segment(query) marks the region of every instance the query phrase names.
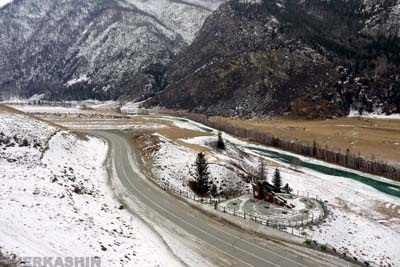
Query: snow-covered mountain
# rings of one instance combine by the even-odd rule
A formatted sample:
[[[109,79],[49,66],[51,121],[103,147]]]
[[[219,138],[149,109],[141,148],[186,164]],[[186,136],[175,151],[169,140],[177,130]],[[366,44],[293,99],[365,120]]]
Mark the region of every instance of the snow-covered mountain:
[[[162,92],[146,104],[206,113],[212,115],[242,116],[267,115],[289,113],[297,116],[318,117],[344,116],[352,109],[364,112],[380,111],[387,114],[400,113],[400,0],[264,0],[260,1],[240,0],[232,0],[221,5],[206,21],[195,39],[189,47],[184,49],[167,69]]]
[[[0,9],[0,97],[6,98],[15,95],[29,96],[35,93],[46,92],[50,98],[86,98],[90,97],[109,98],[118,98],[129,94],[134,97],[152,93],[152,87],[160,81],[159,76],[163,71],[165,65],[183,48],[189,45],[202,25],[205,19],[222,1],[218,0],[45,0],[16,0]]]

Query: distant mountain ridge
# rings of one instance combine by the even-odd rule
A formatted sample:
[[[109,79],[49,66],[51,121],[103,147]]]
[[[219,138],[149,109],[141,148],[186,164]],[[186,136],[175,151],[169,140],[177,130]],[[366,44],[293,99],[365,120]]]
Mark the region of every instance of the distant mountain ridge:
[[[150,99],[145,105],[187,110],[215,115],[252,117],[258,115],[290,114],[305,117],[322,117],[345,116],[351,109],[365,112],[400,113],[400,0],[231,0],[218,7],[224,1],[202,0],[15,0],[0,10],[0,57],[0,99],[16,96],[28,97],[44,93],[49,100],[101,99],[139,100]]]
[[[311,117],[329,117],[347,115],[350,109],[357,109],[361,112],[378,110],[387,114],[400,113],[400,0],[339,0],[335,1],[315,0],[274,0],[244,1],[233,0],[223,5],[208,18],[193,43],[180,54],[167,70],[162,93],[149,101],[147,105],[158,105],[170,108],[183,109],[215,115],[235,115],[246,116],[280,114],[287,113],[295,115]]]
[[[205,19],[222,2],[211,0],[147,0],[16,0],[0,9],[0,74],[0,98],[7,98],[11,96],[30,96],[36,93],[45,93],[49,99],[82,99],[87,98],[114,99],[126,96],[135,98],[153,94],[153,88],[159,87],[160,76],[166,66],[177,53],[191,42]]]

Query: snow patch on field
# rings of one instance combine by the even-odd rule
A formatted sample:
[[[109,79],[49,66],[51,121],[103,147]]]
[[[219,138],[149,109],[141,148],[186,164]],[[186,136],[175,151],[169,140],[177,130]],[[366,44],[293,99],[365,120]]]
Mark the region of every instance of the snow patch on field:
[[[173,266],[174,259],[158,238],[141,220],[124,210],[119,209],[120,203],[112,197],[112,193],[108,186],[103,165],[107,151],[107,145],[100,139],[89,137],[82,139],[75,135],[21,114],[0,111],[1,140],[0,151],[0,247],[21,257],[41,256],[46,257],[100,257],[104,266]]]
[[[379,110],[369,113],[364,112],[361,116],[360,114],[357,110],[351,109],[349,114],[348,117],[361,117],[365,118],[382,119],[400,119],[400,114],[395,114],[387,115],[382,112]]]
[[[142,104],[146,102],[146,99],[145,101],[137,102],[128,102],[123,105],[122,105],[121,109],[121,113],[126,114],[138,114],[143,113],[143,109],[141,107]]]

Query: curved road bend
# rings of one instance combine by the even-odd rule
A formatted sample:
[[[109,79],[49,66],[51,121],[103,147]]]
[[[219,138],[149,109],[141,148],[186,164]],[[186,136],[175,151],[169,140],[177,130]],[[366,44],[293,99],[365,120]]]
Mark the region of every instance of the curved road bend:
[[[88,131],[89,134],[99,136],[105,139],[109,142],[110,148],[109,159],[115,167],[119,179],[127,192],[134,195],[146,208],[151,210],[181,229],[204,242],[210,248],[218,251],[227,258],[232,259],[241,266],[255,266],[265,267],[269,266],[282,267],[310,267],[333,266],[349,266],[349,263],[343,261],[339,258],[333,262],[326,263],[323,257],[312,254],[308,256],[303,253],[298,253],[280,244],[264,240],[235,228],[226,226],[216,221],[201,213],[195,212],[181,201],[146,181],[143,175],[132,164],[139,165],[134,162],[134,152],[129,140],[125,134],[121,132],[101,131]]]

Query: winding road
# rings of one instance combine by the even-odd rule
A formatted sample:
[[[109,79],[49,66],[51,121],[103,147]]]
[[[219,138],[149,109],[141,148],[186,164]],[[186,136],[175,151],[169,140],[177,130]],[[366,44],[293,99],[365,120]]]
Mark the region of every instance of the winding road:
[[[87,133],[104,138],[110,144],[108,167],[113,175],[123,187],[128,196],[134,197],[134,201],[139,201],[146,211],[153,212],[175,227],[187,233],[194,240],[217,252],[222,257],[212,260],[217,265],[234,266],[270,266],[293,267],[348,266],[349,264],[339,259],[335,261],[325,259],[330,257],[326,254],[326,258],[320,253],[304,253],[304,248],[301,253],[292,247],[288,247],[282,244],[262,239],[254,235],[246,233],[237,228],[225,225],[194,209],[182,201],[166,192],[147,180],[144,174],[140,171],[139,164],[135,157],[135,151],[127,135],[119,131],[92,131]],[[231,264],[226,264],[227,260]]]

